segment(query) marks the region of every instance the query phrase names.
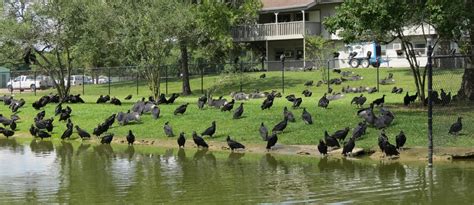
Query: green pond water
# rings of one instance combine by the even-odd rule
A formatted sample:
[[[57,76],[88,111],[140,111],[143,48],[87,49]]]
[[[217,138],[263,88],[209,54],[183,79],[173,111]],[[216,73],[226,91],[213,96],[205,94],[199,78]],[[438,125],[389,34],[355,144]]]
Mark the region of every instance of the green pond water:
[[[180,149],[163,149],[142,146],[104,145],[44,141],[18,142],[13,139],[0,139],[0,204],[49,203],[93,204],[98,203],[125,204],[148,204],[152,203],[181,204],[247,204],[270,203],[299,203],[322,204],[327,203],[346,204],[378,204],[382,202],[392,204],[411,204],[415,203],[428,204],[472,204],[474,200],[474,162],[466,161],[462,162],[438,163],[432,170],[423,163],[409,163],[405,164],[395,161],[356,160],[262,154],[201,151],[192,148]]]

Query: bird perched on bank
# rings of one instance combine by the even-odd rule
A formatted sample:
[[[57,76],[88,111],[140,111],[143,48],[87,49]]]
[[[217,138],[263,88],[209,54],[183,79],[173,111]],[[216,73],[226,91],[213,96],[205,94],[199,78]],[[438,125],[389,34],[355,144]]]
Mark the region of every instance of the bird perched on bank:
[[[377,106],[383,105],[385,101],[385,95],[382,96],[382,97],[375,100],[373,102],[374,105]]]
[[[266,147],[267,151],[271,150],[276,144],[278,140],[277,134],[274,133],[268,138]]]
[[[382,130],[379,136],[378,141],[378,145],[381,151],[384,152],[385,144],[385,142],[388,142],[388,137],[386,135],[384,130]]]
[[[196,132],[194,130],[193,133],[193,140],[199,149],[199,147],[207,148],[209,147],[208,145],[202,137],[198,136]]]
[[[272,133],[283,132],[283,131],[287,126],[288,118],[285,117],[282,121],[275,125],[272,130]]]
[[[17,126],[16,122],[14,121],[16,120],[12,120],[12,121],[9,126],[10,126],[10,129],[14,131],[16,130]]]
[[[284,113],[284,118],[286,118],[289,120],[287,121],[294,122],[295,122],[295,118],[292,112],[288,110],[286,106],[284,108],[283,115]]]
[[[177,140],[177,142],[180,149],[181,147],[184,148],[186,140],[185,135],[184,137],[184,132],[181,132]]]
[[[186,112],[187,106],[190,104],[188,103],[181,105],[177,108],[176,109],[174,112],[174,115],[180,114],[184,114]]]
[[[0,131],[6,138],[8,138],[14,135],[15,133],[13,130],[5,129],[1,130]]]
[[[40,137],[42,139],[46,138],[50,138],[51,136],[48,132],[41,130],[40,129],[37,133],[37,137]]]
[[[128,145],[133,145],[133,144],[135,141],[135,135],[131,132],[133,131],[129,130],[128,135],[127,134],[126,139],[128,143]]]
[[[355,146],[355,140],[354,138],[350,138],[348,142],[344,144],[343,148],[342,155],[347,156],[350,152],[351,154]]]
[[[263,110],[271,108],[273,104],[274,98],[274,96],[272,95],[267,95],[267,97],[263,102],[261,106],[262,111]]]
[[[302,118],[306,125],[307,124],[313,124],[313,122],[311,114],[308,112],[307,112],[306,108],[303,108],[302,117]]]
[[[67,128],[63,133],[61,136],[61,138],[62,140],[67,139],[69,139],[73,132],[73,128],[71,127],[67,127]]]
[[[402,149],[402,148],[406,142],[406,137],[403,131],[400,131],[399,135],[396,136],[396,148],[398,149]]]
[[[167,137],[173,137],[174,135],[172,128],[169,124],[168,120],[167,123],[166,121],[163,128],[164,130],[164,132]]]
[[[232,152],[233,151],[235,150],[233,149],[245,149],[245,146],[240,143],[236,141],[231,139],[230,136],[229,137],[228,135],[226,140],[228,145]]]
[[[365,121],[364,122],[360,122],[357,127],[354,128],[352,134],[352,138],[357,139],[362,137],[366,132],[367,127],[368,127]]]
[[[211,126],[207,128],[204,132],[201,133],[202,136],[206,136],[207,135],[211,137],[212,138],[216,131],[216,123],[214,120],[211,124]]]
[[[320,154],[324,156],[325,155],[327,155],[328,148],[324,141],[321,139],[319,142],[318,146],[317,147],[318,150]]]
[[[351,105],[354,104],[358,106],[358,107],[362,107],[365,103],[367,99],[367,98],[362,95],[364,94],[361,94],[358,98],[357,96],[352,99],[351,104]]]
[[[112,142],[114,135],[113,133],[108,133],[110,134],[107,134],[103,137],[101,139],[101,144],[110,144]]]
[[[268,130],[264,124],[263,122],[262,122],[259,129],[260,137],[261,135],[262,140],[267,141],[268,139]]]
[[[451,125],[450,129],[449,130],[449,134],[456,135],[462,130],[462,119],[463,119],[462,117],[458,117],[457,121]]]
[[[245,103],[241,103],[239,107],[235,110],[233,115],[233,119],[239,119],[242,115],[244,111],[243,104]]]
[[[347,127],[341,130],[336,131],[332,136],[333,137],[341,141],[344,141],[346,137],[347,136],[350,129],[351,128]]]
[[[29,130],[30,134],[34,137],[36,137],[36,135],[38,131],[38,129],[32,124]]]
[[[327,93],[324,93],[323,97],[319,100],[318,105],[318,106],[323,108],[327,108],[329,104],[329,101],[326,96],[327,96]]]
[[[327,131],[325,131],[324,136],[325,134],[324,138],[327,146],[330,147],[335,147],[339,148],[340,146],[340,145],[336,138],[333,137],[329,135]]]
[[[127,95],[124,99],[125,100],[130,100],[132,97],[132,95],[131,94]]]
[[[91,138],[90,134],[86,131],[82,129],[77,125],[75,127],[78,134],[82,139],[86,139],[85,138],[89,139]]]

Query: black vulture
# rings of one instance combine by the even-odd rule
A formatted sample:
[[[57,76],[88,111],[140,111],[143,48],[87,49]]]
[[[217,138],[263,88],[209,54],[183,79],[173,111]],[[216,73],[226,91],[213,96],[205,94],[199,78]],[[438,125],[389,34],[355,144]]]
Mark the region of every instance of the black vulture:
[[[112,142],[114,135],[113,133],[108,133],[110,134],[107,134],[103,137],[101,139],[101,144],[110,144]]]
[[[278,140],[277,134],[274,133],[268,138],[266,147],[267,151],[269,151],[276,144]]]
[[[303,108],[302,117],[302,118],[306,125],[307,124],[313,124],[313,122],[311,114],[308,112],[307,112],[306,108]]]
[[[63,140],[67,138],[68,139],[69,139],[73,132],[73,131],[72,127],[68,127],[63,133],[61,136],[62,141]]]
[[[386,135],[384,130],[383,129],[378,139],[378,145],[382,152],[384,152],[384,147],[385,149],[384,143],[388,142],[388,137]]]
[[[183,147],[184,148],[186,140],[185,135],[184,137],[184,132],[181,132],[177,140],[177,141],[179,148]]]
[[[294,94],[290,94],[292,95],[289,95],[285,97],[288,101],[293,103],[296,99],[295,95]]]
[[[283,132],[283,131],[287,126],[288,118],[285,117],[282,121],[275,125],[272,130],[272,133]]]
[[[463,119],[462,117],[458,117],[457,121],[451,125],[450,129],[449,130],[449,134],[457,135],[462,129],[462,119]]]
[[[318,105],[320,107],[327,108],[329,104],[329,101],[326,96],[328,95],[325,93],[324,93],[323,97],[319,100]]]
[[[329,135],[327,131],[324,132],[325,136],[324,138],[327,146],[330,147],[335,147],[339,148],[340,146],[340,145],[336,138],[333,137]]]
[[[129,145],[133,145],[133,144],[135,141],[135,137],[131,130],[129,130],[128,135],[126,137],[128,144]]]
[[[304,83],[304,86],[313,86],[313,81],[311,80],[312,81],[308,81]]]
[[[266,76],[265,72],[263,75],[262,73],[259,77],[260,79],[264,79]]]
[[[406,142],[406,137],[403,131],[400,131],[399,135],[396,136],[396,147],[397,149],[401,149],[404,145]]]
[[[239,119],[242,115],[244,111],[243,104],[245,103],[241,103],[239,107],[235,110],[233,115],[233,119]]]
[[[170,104],[174,103],[174,102],[180,95],[177,93],[173,93],[171,97],[167,100],[166,104]]]
[[[383,105],[385,102],[385,95],[382,96],[382,97],[375,100],[373,102],[374,105],[377,106]]]
[[[408,106],[410,103],[411,102],[410,99],[409,93],[407,92],[404,98],[403,102],[405,106]]]
[[[361,94],[358,98],[357,96],[352,99],[351,104],[355,104],[359,107],[362,107],[365,103],[367,99],[367,98],[362,95],[364,94]]]
[[[151,114],[153,119],[158,119],[160,114],[160,108],[158,106],[154,106],[152,109]]]
[[[352,138],[357,139],[361,137],[365,134],[367,127],[367,125],[365,121],[364,122],[360,122],[356,128],[355,127],[352,133]]]
[[[198,107],[199,109],[203,109],[205,104],[206,104],[207,100],[208,99],[206,95],[201,96],[198,100]]]
[[[268,139],[268,130],[265,126],[263,122],[262,122],[259,129],[260,137],[261,135],[262,140],[267,141]]]
[[[383,148],[383,152],[384,150],[385,155],[391,157],[389,156],[399,155],[399,151],[398,153],[396,146],[393,145],[388,142],[388,140],[385,141],[384,140],[382,144]]]
[[[50,138],[51,136],[49,133],[42,130],[40,130],[37,132],[37,136],[41,138],[42,139],[46,138]]]
[[[181,105],[177,108],[176,109],[174,112],[174,115],[180,114],[184,114],[186,112],[187,106],[190,104],[188,103]]]
[[[132,97],[132,95],[130,94],[123,99],[128,100],[130,100]]]
[[[226,138],[227,143],[231,150],[232,152],[235,149],[245,149],[245,146],[240,143],[236,141],[231,139],[230,136],[227,136],[227,140]]]
[[[210,147],[208,145],[202,137],[198,136],[196,132],[194,130],[193,133],[193,139],[194,143],[199,147],[197,148],[201,147],[206,148]]]
[[[82,129],[77,125],[75,127],[77,131],[79,136],[83,139],[86,138],[90,139],[91,136],[90,135],[88,132]]]
[[[11,124],[10,125],[10,129],[14,131],[16,130],[17,126],[16,122],[14,121],[16,120],[12,120]]]
[[[211,137],[212,138],[216,131],[216,123],[214,120],[211,124],[211,126],[207,128],[204,132],[201,133],[202,136],[206,136],[207,135]]]
[[[322,139],[319,142],[318,147],[317,145],[318,150],[321,155],[327,155],[328,148],[327,146]]]
[[[348,142],[344,144],[342,153],[345,157],[346,155],[347,157],[348,153],[352,153],[353,148],[354,150],[355,144],[355,140],[354,138],[350,138]]]
[[[33,137],[37,137],[36,136],[38,129],[32,124],[29,130],[30,133]]]
[[[7,138],[13,136],[15,134],[13,130],[5,129],[4,129],[1,131],[3,135]]]
[[[70,114],[68,112],[62,111],[64,112],[61,112],[59,119],[59,121],[65,121],[70,118]]]
[[[167,123],[166,121],[163,128],[164,130],[164,132],[167,137],[173,137],[174,135],[172,128],[169,124],[168,120]]]
[[[292,112],[288,110],[286,106],[284,108],[284,113],[283,111],[284,117],[288,119],[288,121],[293,122],[295,122],[295,118]]]
[[[233,108],[235,101],[233,98],[231,101],[225,104],[224,105],[223,107],[222,105],[221,111],[231,111]]]
[[[62,110],[62,103],[59,103],[55,108],[55,116],[60,114]]]
[[[291,107],[295,108],[299,108],[299,106],[300,106],[302,102],[302,98],[296,98],[294,102],[293,101],[293,106]]]
[[[261,107],[262,110],[268,109],[272,107],[274,99],[273,95],[268,95],[267,97],[262,104]]]
[[[346,137],[347,136],[350,129],[351,128],[347,127],[341,130],[336,131],[332,136],[333,137],[341,141],[344,141]]]
[[[116,105],[121,106],[122,105],[120,100],[115,97],[113,97],[110,101],[110,103]]]

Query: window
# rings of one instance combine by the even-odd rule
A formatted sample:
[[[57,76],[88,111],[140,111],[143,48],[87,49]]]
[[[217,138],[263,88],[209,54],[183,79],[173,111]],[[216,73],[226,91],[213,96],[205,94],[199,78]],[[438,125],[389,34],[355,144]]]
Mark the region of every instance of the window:
[[[380,45],[381,51],[381,56],[385,56],[386,55],[387,45]]]
[[[296,13],[295,17],[295,21],[303,21],[303,17],[302,13]],[[309,21],[309,14],[307,13],[305,13],[305,21]]]
[[[414,46],[415,49],[425,49],[426,48],[426,44],[424,43],[415,43]]]
[[[399,43],[393,43],[393,49],[396,50],[401,50],[402,48],[401,49],[401,44]]]

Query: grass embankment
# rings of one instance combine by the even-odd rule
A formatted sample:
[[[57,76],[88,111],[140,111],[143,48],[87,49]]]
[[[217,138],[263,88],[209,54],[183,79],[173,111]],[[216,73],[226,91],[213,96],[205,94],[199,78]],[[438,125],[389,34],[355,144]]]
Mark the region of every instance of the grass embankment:
[[[211,108],[199,111],[196,105],[197,97],[201,95],[200,87],[201,83],[200,78],[192,78],[191,83],[194,92],[194,96],[184,97],[179,97],[173,105],[160,105],[161,115],[158,120],[153,120],[149,114],[143,115],[140,123],[123,126],[116,124],[109,131],[120,137],[125,136],[130,128],[138,138],[156,139],[156,144],[167,137],[163,133],[163,124],[168,120],[177,134],[182,131],[186,133],[187,138],[191,139],[192,131],[201,132],[209,126],[214,119],[217,123],[217,131],[214,139],[208,139],[211,145],[214,141],[224,142],[228,134],[244,144],[265,144],[260,139],[258,131],[259,125],[263,121],[269,130],[283,118],[282,110],[286,106],[291,107],[291,103],[283,98],[276,98],[273,108],[263,111],[259,108],[264,99],[257,99],[246,101],[244,107],[245,111],[243,119],[233,120],[232,113],[226,112]],[[279,135],[279,144],[302,144],[315,145],[322,137],[325,129],[331,133],[345,127],[354,128],[361,119],[356,116],[357,108],[350,105],[351,98],[361,94],[346,94],[343,99],[331,102],[328,109],[317,108],[317,102],[326,90],[326,86],[308,88],[313,92],[313,96],[306,98],[300,93],[305,89],[304,82],[311,80],[317,81],[321,79],[321,72],[285,72],[285,95],[294,94],[299,97],[303,97],[302,107],[306,107],[313,117],[315,124],[306,126],[301,119],[302,109],[291,109],[298,121],[289,124],[284,133]],[[411,73],[408,69],[383,69],[379,70],[381,78],[386,77],[389,72],[393,73],[396,81],[395,85],[380,85],[380,92],[372,94],[363,93],[368,98],[366,106],[372,101],[386,94],[386,106],[395,113],[396,119],[386,132],[392,142],[401,129],[407,136],[407,146],[425,146],[427,142],[426,110],[419,105],[414,105],[406,108],[402,105],[404,94],[390,94],[393,86],[401,87],[412,94],[416,91]],[[108,85],[86,85],[84,99],[86,104],[69,104],[73,110],[72,119],[74,123],[91,132],[93,128],[111,114],[130,109],[134,103],[142,97],[146,97],[149,93],[145,84],[140,84],[139,89],[140,96],[136,96],[136,82],[122,82],[111,84],[111,95],[121,98],[123,105],[119,106],[108,104],[95,105],[98,94],[108,94]],[[466,147],[473,146],[474,142],[471,125],[474,118],[473,105],[451,105],[447,107],[435,107],[434,131],[435,145],[442,146],[457,146]],[[250,92],[257,89],[261,91],[280,90],[281,82],[281,72],[266,72],[267,78],[263,79],[257,78],[262,73],[245,73],[243,85],[244,92]],[[30,93],[14,93],[16,98],[24,98],[28,104],[19,111],[20,119],[17,132],[26,134],[34,116],[38,112],[31,107],[31,103],[44,93],[48,93],[53,90],[39,92],[37,98]],[[224,95],[228,100],[230,91],[239,91],[239,81],[233,78],[230,83],[219,82],[224,76],[205,76],[204,81],[204,90],[212,87],[217,88],[214,96]],[[460,84],[462,71],[439,72],[434,78],[435,88],[443,88],[448,92],[456,92]],[[376,69],[350,69],[357,74],[361,75],[365,78],[360,81],[348,81],[340,85],[332,85],[334,91],[339,92],[343,86],[376,86]],[[356,142],[356,147],[369,148],[376,147],[379,131],[370,127],[367,134],[363,139]],[[447,134],[449,127],[456,119],[461,114],[464,118],[464,129],[461,136],[454,137]],[[176,107],[186,102],[191,103],[186,113],[182,116],[174,116],[173,112]],[[65,129],[65,123],[55,121],[54,126],[53,137],[58,138]],[[179,92],[182,84],[178,81],[170,81],[168,85],[168,93]],[[45,108],[48,117],[53,116],[56,104],[49,104]],[[11,111],[5,106],[0,106],[0,113],[10,115]],[[72,88],[72,94],[82,93],[82,86]],[[134,94],[133,100],[127,101],[122,99],[129,94]],[[331,73],[331,78],[340,77],[335,73]]]

